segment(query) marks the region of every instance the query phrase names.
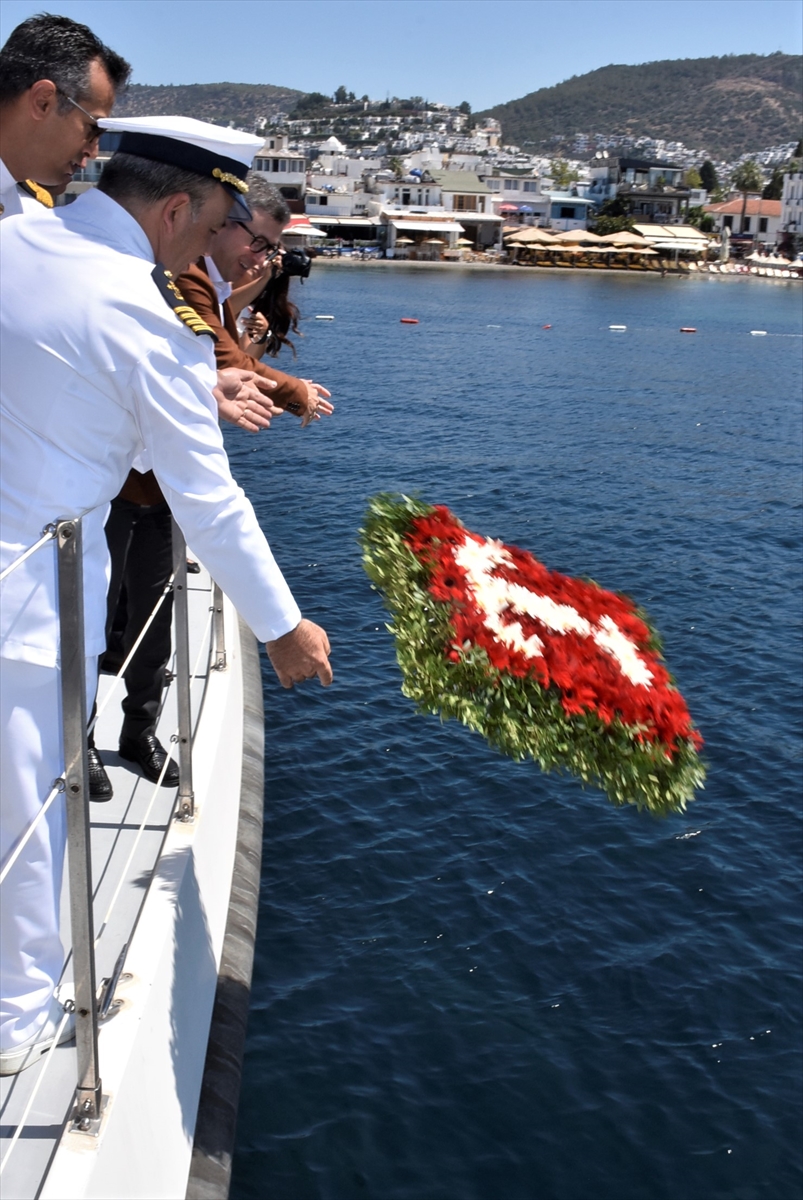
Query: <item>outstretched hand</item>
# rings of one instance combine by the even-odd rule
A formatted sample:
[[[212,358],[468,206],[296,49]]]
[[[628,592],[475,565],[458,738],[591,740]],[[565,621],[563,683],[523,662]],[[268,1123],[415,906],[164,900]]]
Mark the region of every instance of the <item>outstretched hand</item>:
[[[290,632],[275,640],[266,643],[266,650],[282,687],[291,688],[295,684],[317,676],[323,686],[329,686],[333,678],[333,673],[328,659],[330,644],[324,629],[303,617],[298,626]]]
[[[335,407],[328,401],[331,394],[323,385],[305,379],[301,381],[307,385],[306,405],[302,414],[301,424],[302,428],[308,425],[314,420],[320,420],[321,415],[331,415]]]
[[[221,417],[233,424],[252,432],[269,427],[272,418],[283,411],[274,405],[270,399],[269,392],[276,388],[276,383],[253,372],[237,368],[218,370],[218,384],[213,390]]]

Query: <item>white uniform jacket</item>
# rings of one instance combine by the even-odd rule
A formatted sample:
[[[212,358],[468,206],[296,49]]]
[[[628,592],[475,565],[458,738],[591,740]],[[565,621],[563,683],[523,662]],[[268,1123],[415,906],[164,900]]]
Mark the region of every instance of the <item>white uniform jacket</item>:
[[[3,287],[0,299],[0,417],[2,421],[0,563],[3,568],[40,537],[43,527],[54,519],[89,514],[84,521],[84,559],[86,655],[103,653],[107,556],[103,527],[109,501],[118,493],[136,456],[147,446],[152,467],[172,511],[188,541],[260,639],[269,641],[295,628],[301,615],[260,529],[251,504],[231,477],[211,389],[217,381],[212,339],[192,332],[168,305],[153,279],[153,253],[142,227],[114,200],[93,189],[67,207],[8,218],[0,224]],[[54,546],[50,545],[37,552],[0,585],[0,656],[47,666],[58,664],[58,632]]]
[[[26,193],[14,179],[4,162],[0,158],[0,221],[4,217],[37,211],[42,208],[40,202]]]

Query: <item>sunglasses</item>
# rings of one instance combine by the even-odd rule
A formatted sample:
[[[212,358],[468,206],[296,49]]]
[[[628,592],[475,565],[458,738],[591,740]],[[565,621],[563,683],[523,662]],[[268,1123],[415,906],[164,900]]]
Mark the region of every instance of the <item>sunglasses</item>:
[[[93,141],[99,138],[104,131],[101,128],[97,123],[99,118],[90,113],[65,92],[57,86],[55,91],[81,112],[89,121],[89,130],[87,140]]]

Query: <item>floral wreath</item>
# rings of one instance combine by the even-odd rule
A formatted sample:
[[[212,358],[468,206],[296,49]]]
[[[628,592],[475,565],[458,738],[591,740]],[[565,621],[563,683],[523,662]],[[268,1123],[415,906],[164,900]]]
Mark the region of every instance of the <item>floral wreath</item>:
[[[392,612],[397,655],[403,678],[402,693],[415,701],[420,710],[456,719],[482,734],[489,743],[516,760],[533,757],[545,771],[562,769],[602,788],[615,805],[631,803],[660,815],[683,810],[706,775],[697,753],[703,742],[660,654],[660,641],[645,615],[628,597],[599,588],[596,583],[550,571],[528,552],[472,533],[445,507],[382,494],[371,500],[361,536],[365,569]]]

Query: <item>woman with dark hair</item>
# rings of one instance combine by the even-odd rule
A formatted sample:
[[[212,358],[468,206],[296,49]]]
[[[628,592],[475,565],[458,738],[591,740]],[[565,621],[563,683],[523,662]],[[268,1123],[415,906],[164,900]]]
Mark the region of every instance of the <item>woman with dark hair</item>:
[[[283,345],[289,346],[296,358],[295,344],[286,336],[290,332],[303,336],[298,329],[299,309],[289,298],[290,278],[295,274],[301,275],[302,279],[308,276],[311,263],[307,255],[299,250],[282,250],[270,262],[267,275],[264,271],[232,294],[232,304],[236,308],[238,300],[243,306],[238,323],[242,329],[241,348],[252,357],[260,358],[267,354],[276,358]],[[252,299],[257,278],[261,281],[262,290]]]

